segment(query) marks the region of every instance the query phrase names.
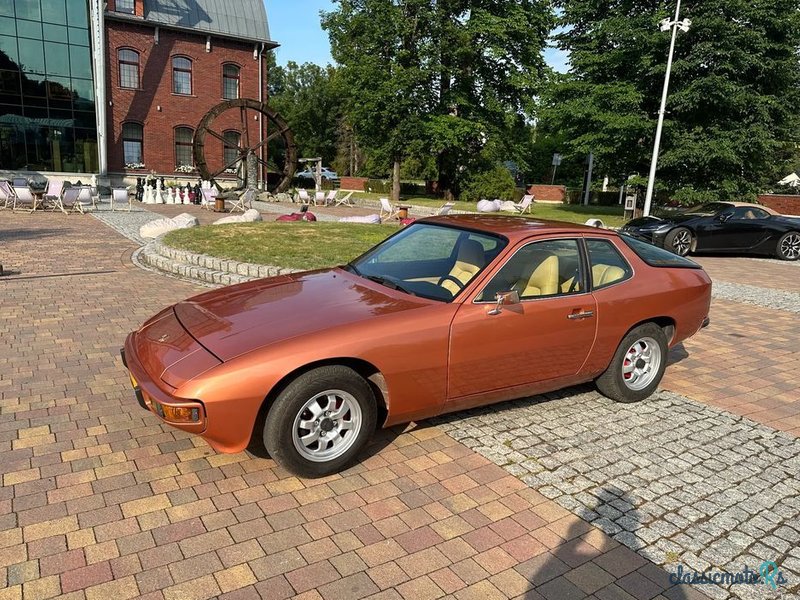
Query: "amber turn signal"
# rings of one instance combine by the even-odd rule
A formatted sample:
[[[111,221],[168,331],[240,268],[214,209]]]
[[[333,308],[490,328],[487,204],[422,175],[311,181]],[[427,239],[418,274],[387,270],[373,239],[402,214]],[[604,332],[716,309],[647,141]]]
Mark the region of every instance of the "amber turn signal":
[[[199,407],[172,406],[154,402],[155,412],[160,416],[167,421],[175,423],[198,423],[200,420],[200,411]]]

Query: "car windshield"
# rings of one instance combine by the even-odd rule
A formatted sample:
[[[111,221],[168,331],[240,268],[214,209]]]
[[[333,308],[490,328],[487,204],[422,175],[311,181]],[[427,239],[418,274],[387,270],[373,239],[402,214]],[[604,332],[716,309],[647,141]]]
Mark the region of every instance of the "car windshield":
[[[348,264],[346,268],[357,275],[406,293],[438,301],[451,302],[500,252],[508,244],[505,238],[485,233],[430,223],[416,223],[407,227],[355,260]]]
[[[711,215],[714,215],[721,211],[730,209],[731,205],[726,203],[718,202],[713,202],[697,206],[688,210],[683,214]]]

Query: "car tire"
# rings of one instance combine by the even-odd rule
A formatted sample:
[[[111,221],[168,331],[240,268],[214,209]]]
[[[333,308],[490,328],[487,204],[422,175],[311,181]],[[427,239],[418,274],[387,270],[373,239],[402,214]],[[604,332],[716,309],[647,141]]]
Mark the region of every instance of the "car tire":
[[[790,231],[783,235],[778,241],[776,248],[776,257],[781,260],[792,261],[798,260],[800,257],[800,232],[794,231]]]
[[[665,237],[664,244],[665,248],[680,256],[685,256],[693,249],[694,243],[694,237],[689,229],[683,227],[679,227],[669,231]]]
[[[375,395],[367,381],[350,368],[337,365],[316,368],[301,375],[289,383],[279,394],[268,413],[263,431],[263,442],[268,453],[278,464],[296,475],[308,478],[322,477],[339,471],[351,463],[365,446],[376,428],[377,410]]]
[[[630,403],[641,401],[653,394],[657,388],[663,376],[668,358],[668,346],[666,336],[662,328],[654,323],[648,323],[632,329],[622,340],[608,368],[595,382],[598,389],[605,396],[619,402]]]

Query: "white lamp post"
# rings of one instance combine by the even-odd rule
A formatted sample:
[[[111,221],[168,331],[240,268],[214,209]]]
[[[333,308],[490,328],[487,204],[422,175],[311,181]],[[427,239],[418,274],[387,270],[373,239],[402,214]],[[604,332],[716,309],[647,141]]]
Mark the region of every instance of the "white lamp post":
[[[671,41],[665,77],[654,145],[643,214],[647,217],[650,213],[660,144],[665,113],[665,107],[667,98],[672,65],[675,45],[678,28],[685,32],[689,30],[691,23],[690,19],[679,20],[681,0],[677,0],[676,12],[674,20],[665,19],[661,22],[660,27],[661,31],[672,30]]]

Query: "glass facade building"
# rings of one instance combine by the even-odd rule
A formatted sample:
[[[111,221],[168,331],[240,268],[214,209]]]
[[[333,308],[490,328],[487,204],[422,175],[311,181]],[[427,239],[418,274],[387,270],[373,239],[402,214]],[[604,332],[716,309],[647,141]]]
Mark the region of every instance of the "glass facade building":
[[[98,168],[97,132],[89,28],[90,27],[88,0],[0,0],[0,169],[17,170],[71,172],[96,172]]]

